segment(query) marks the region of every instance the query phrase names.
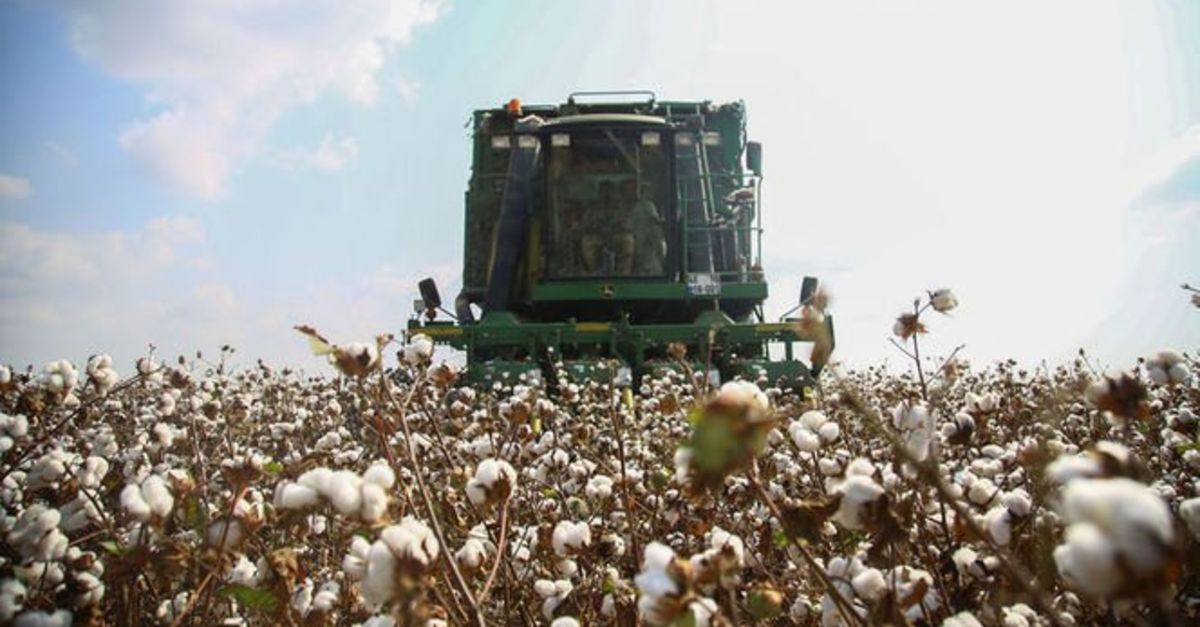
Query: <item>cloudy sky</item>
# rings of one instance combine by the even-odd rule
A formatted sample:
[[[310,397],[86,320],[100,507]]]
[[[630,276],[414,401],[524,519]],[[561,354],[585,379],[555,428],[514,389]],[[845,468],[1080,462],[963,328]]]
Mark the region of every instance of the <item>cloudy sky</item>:
[[[1200,349],[1200,315],[1178,285],[1200,281],[1200,5],[1194,2],[657,2],[442,2],[419,0],[186,0],[148,3],[136,0],[0,0],[0,361],[21,365],[106,351],[127,365],[152,341],[165,356],[234,344],[242,358],[296,365],[314,364],[291,324],[308,321],[336,339],[358,339],[403,327],[418,278],[431,274],[452,294],[461,256],[462,198],[469,167],[469,111],[519,97],[528,102],[562,102],[571,90],[649,88],[668,99],[746,100],[752,137],[764,143],[766,252],[775,312],[792,305],[804,274],[820,275],[834,294],[840,358],[852,365],[899,359],[887,340],[893,317],[927,288],[952,286],[963,304],[952,318],[933,319],[928,343],[935,353],[965,342],[970,359],[1064,360],[1082,345],[1112,365],[1165,346]]]

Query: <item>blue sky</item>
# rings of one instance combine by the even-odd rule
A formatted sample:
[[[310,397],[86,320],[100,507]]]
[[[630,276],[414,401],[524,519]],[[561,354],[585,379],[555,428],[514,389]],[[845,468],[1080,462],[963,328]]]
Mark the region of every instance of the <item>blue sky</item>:
[[[617,3],[231,0],[164,2],[0,1],[0,64],[7,87],[0,97],[0,361],[21,364],[107,352],[127,364],[152,341],[165,355],[235,345],[243,356],[296,365],[312,364],[291,324],[310,322],[336,339],[359,339],[403,326],[418,278],[433,274],[449,293],[459,272],[462,200],[469,164],[469,111],[519,97],[528,102],[560,102],[574,89],[649,88],[668,99],[746,100],[752,137],[765,143],[766,262],[773,281],[772,312],[790,307],[804,273],[823,276],[835,298],[840,358],[853,365],[899,358],[887,341],[892,318],[924,289],[948,286],[960,293],[961,310],[932,324],[931,350],[946,351],[964,342],[968,358],[1060,361],[1082,346],[1113,364],[1165,347],[1200,348],[1200,316],[1178,284],[1200,279],[1200,6],[1194,2]]]

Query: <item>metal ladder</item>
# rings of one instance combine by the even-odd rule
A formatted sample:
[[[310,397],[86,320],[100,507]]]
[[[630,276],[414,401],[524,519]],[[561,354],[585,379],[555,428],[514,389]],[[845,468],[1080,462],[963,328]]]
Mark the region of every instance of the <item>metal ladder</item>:
[[[710,273],[714,270],[712,241],[710,228],[712,221],[710,198],[711,194],[707,158],[698,132],[689,144],[675,143],[675,154],[678,182],[678,206],[683,217],[686,269],[688,273]]]

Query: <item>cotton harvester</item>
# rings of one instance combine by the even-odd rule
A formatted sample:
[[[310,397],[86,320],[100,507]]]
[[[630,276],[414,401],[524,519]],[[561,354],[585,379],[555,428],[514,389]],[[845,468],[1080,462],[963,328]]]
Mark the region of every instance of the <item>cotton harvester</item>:
[[[604,380],[621,383],[662,368],[694,370],[717,382],[740,375],[796,388],[810,384],[827,360],[833,345],[832,320],[827,315],[808,325],[787,317],[768,323],[762,310],[769,288],[761,264],[761,144],[746,141],[744,104],[658,101],[651,92],[588,92],[572,94],[565,104],[529,106],[514,100],[501,107],[473,112],[473,165],[466,197],[462,287],[451,312],[445,309],[432,279],[420,282],[421,297],[407,331],[465,351],[469,378],[479,383],[534,377]],[[796,312],[817,293],[816,279],[804,279]],[[802,342],[816,345],[806,365],[797,350]],[[439,310],[453,320],[438,320]]]

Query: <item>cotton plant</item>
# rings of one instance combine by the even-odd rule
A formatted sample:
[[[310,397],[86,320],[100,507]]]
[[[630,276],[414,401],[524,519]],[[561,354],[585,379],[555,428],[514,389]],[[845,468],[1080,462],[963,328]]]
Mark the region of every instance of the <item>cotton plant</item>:
[[[432,363],[432,345],[413,337],[401,345],[399,360],[375,362],[370,348],[337,344],[360,372],[323,377],[266,365],[229,366],[224,357],[174,359],[154,352],[131,366],[136,376],[99,394],[93,380],[131,367],[95,359],[80,369],[67,395],[67,369],[13,371],[0,384],[0,544],[0,622],[51,620],[55,613],[79,625],[98,615],[122,622],[244,624],[327,621],[378,626],[476,623],[470,595],[487,625],[520,615],[544,624],[736,624],[790,619],[801,625],[887,621],[956,625],[1094,624],[1109,615],[1103,598],[1120,598],[1111,611],[1190,622],[1200,616],[1162,591],[1195,597],[1189,552],[1200,539],[1200,455],[1196,387],[1180,380],[1155,381],[1152,359],[1103,376],[1083,358],[1041,369],[1006,361],[984,366],[924,359],[926,380],[880,368],[843,368],[806,395],[756,375],[715,388],[677,372],[651,372],[633,382],[628,398],[597,382],[562,381],[556,395],[534,376],[474,388],[457,383],[457,370]],[[933,293],[918,323],[929,326],[931,313],[956,313],[956,297]],[[121,600],[145,593],[148,580],[159,595],[136,614]]]

